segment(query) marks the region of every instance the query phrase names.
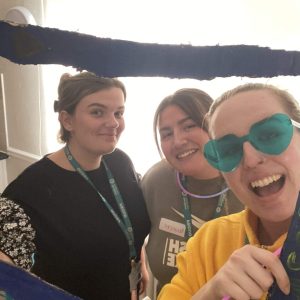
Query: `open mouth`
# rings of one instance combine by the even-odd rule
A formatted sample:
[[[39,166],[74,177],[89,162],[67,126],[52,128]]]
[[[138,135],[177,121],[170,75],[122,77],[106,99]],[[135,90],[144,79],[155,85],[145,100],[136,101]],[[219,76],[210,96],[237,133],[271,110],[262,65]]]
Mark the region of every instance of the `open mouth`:
[[[255,181],[251,182],[250,186],[253,192],[257,195],[261,197],[264,197],[269,196],[276,193],[281,190],[284,185],[285,181],[285,176],[276,174],[276,175],[271,176]]]

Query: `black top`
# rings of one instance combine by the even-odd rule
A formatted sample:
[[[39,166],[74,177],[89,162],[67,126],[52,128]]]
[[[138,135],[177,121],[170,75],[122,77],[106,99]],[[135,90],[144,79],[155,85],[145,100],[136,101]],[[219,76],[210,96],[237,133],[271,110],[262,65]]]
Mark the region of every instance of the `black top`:
[[[69,171],[59,167],[46,157],[30,166],[5,189],[3,195],[14,200],[22,206],[31,219],[32,225],[36,231],[36,243],[37,251],[32,271],[43,279],[64,289],[75,295],[87,300],[98,299],[121,300],[130,299],[128,276],[130,271],[128,242],[121,229],[94,189],[75,171]],[[134,230],[136,250],[139,254],[144,240],[149,231],[150,224],[141,191],[138,185],[137,175],[128,156],[120,150],[116,149],[113,153],[103,156],[118,185]],[[120,214],[109,184],[103,163],[100,168],[87,173],[98,189],[116,211]]]

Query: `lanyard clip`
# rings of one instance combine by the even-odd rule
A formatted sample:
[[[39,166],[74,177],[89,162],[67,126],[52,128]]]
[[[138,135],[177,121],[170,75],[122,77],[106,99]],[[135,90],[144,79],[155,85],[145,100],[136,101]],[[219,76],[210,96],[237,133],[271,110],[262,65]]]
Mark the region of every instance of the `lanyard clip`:
[[[131,258],[130,260],[131,268],[134,268],[136,265],[136,258]]]
[[[140,282],[141,278],[141,262],[137,262],[135,257],[130,260],[131,266],[131,271],[129,275],[130,289],[130,291],[137,290],[138,288],[138,283]]]

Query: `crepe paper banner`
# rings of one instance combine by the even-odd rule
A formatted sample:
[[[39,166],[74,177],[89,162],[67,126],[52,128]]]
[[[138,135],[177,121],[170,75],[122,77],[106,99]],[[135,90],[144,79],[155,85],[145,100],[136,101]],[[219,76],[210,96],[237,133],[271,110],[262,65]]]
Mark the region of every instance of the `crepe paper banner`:
[[[276,50],[265,47],[247,45],[209,46],[176,45],[149,43],[142,43],[130,41],[98,37],[81,33],[31,25],[19,25],[0,21],[0,56],[18,64],[58,64],[66,66],[71,66],[80,70],[87,70],[95,73],[99,76],[110,77],[133,77],[138,76],[149,77],[153,76],[175,78],[192,78],[202,80],[208,80],[218,77],[242,76],[251,77],[274,77],[282,75],[289,75],[293,76],[300,75],[300,51],[294,51]]]
[[[79,300],[81,299],[68,293],[59,288],[49,284],[46,282],[24,270],[11,264],[0,261],[0,290],[5,291],[7,295],[5,299],[18,300],[73,300]]]

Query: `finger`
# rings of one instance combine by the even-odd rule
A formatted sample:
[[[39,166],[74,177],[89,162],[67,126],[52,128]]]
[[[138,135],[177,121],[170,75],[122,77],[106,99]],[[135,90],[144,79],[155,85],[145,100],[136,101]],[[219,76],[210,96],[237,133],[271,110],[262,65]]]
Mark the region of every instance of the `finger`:
[[[272,284],[274,280],[270,272],[262,267],[262,266],[254,261],[250,268],[247,269],[242,272],[237,273],[234,280],[238,286],[240,286],[243,291],[248,295],[249,299],[260,299],[263,294],[268,291],[269,288]],[[240,298],[235,298],[238,299]]]
[[[276,260],[280,263],[275,264],[270,267],[270,271],[271,271],[276,281],[278,286],[282,291],[284,294],[288,295],[290,292],[290,283],[289,278],[281,262],[277,257]]]
[[[236,299],[243,300],[249,300],[251,299],[248,293],[243,290],[240,285],[233,282],[231,282],[230,285],[230,287],[227,292],[226,296],[223,297],[222,300]]]
[[[277,256],[270,252],[264,253],[267,250],[260,249],[258,249],[264,252],[258,252],[258,254],[257,258],[263,266],[267,267],[266,268],[272,275],[275,279],[279,287],[285,294],[289,294],[290,290],[290,282],[287,274],[285,269],[280,260]]]
[[[141,281],[139,287],[139,293],[140,295],[144,293],[145,290],[145,286],[143,281]]]
[[[274,281],[272,274],[269,269],[262,265],[258,263],[254,263],[251,267],[246,270],[247,274],[253,281],[253,285],[250,286],[250,283],[249,286],[249,291],[252,291],[251,295],[252,297],[256,299],[256,298],[259,292],[260,293],[267,292],[273,283]],[[257,290],[259,289],[260,291]]]
[[[274,259],[276,257],[271,253],[265,250],[249,245],[238,251],[236,251],[231,255],[230,262],[231,268],[235,270],[240,270],[232,272],[228,267],[226,272],[228,277],[241,286],[249,295],[254,294],[252,296],[261,294],[262,292],[266,292],[273,283],[273,278],[270,272],[263,267],[264,261],[265,256],[269,256]]]

